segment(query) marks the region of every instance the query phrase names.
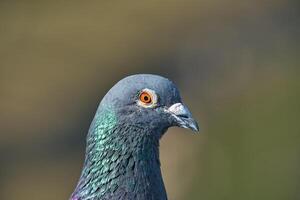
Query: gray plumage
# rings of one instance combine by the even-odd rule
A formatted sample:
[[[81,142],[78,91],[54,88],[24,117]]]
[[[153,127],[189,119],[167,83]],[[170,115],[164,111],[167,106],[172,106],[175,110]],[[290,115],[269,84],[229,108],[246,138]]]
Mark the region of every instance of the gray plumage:
[[[118,82],[115,86],[110,89],[101,102],[96,113],[87,135],[86,154],[82,173],[76,188],[71,197],[71,200],[87,200],[91,199],[100,200],[115,200],[119,199],[126,200],[166,200],[167,196],[161,174],[159,156],[159,140],[169,127],[174,126],[178,126],[198,131],[198,126],[185,105],[182,102],[179,92],[176,86],[169,80],[160,76],[141,74],[127,77]]]

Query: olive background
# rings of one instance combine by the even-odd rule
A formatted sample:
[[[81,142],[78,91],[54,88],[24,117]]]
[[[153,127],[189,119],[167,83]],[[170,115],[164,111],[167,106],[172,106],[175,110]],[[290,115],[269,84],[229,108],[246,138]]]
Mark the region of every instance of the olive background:
[[[103,1],[40,1],[30,0],[26,1],[0,0],[0,199],[11,200],[58,200],[68,199],[78,180],[84,157],[85,136],[98,104],[106,92],[120,79],[128,75],[140,73],[151,73],[166,76],[176,83],[184,100],[200,124],[200,134],[194,134],[190,131],[171,127],[160,143],[162,169],[169,200],[295,200],[300,199],[300,83],[299,78],[300,66],[300,4],[298,0],[248,1],[226,0],[199,0]]]

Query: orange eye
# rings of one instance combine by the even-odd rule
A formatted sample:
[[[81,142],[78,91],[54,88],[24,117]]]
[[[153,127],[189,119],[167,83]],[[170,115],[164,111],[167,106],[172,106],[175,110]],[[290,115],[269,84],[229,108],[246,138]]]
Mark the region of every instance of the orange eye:
[[[156,105],[157,107],[158,97],[155,92],[155,91],[146,88],[141,91],[140,92],[138,97],[139,97],[138,101],[137,102],[138,105],[145,108],[154,108]]]
[[[144,91],[144,92],[141,93],[139,97],[140,101],[144,103],[148,104],[152,103],[152,99],[150,94]]]

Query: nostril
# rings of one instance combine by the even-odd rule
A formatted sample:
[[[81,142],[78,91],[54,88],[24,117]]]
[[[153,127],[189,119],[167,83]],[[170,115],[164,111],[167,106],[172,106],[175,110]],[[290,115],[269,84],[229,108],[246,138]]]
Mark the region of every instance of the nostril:
[[[187,118],[185,119],[189,118],[189,116],[184,114],[178,114],[180,115],[176,115],[181,118]]]

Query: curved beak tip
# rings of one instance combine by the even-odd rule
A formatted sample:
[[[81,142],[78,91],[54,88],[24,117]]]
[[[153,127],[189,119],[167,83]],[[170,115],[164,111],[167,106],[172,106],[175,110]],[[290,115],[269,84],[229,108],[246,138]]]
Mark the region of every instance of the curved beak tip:
[[[191,117],[187,118],[184,117],[180,119],[183,120],[179,122],[179,127],[190,129],[194,132],[199,132],[199,126],[197,122],[192,118]]]
[[[193,123],[191,123],[189,128],[193,131],[195,132],[199,132],[200,128],[199,130],[199,126],[198,123],[194,120],[193,119]]]

